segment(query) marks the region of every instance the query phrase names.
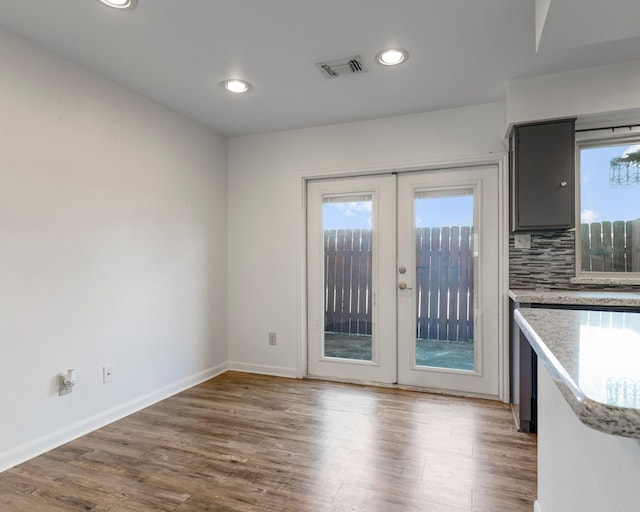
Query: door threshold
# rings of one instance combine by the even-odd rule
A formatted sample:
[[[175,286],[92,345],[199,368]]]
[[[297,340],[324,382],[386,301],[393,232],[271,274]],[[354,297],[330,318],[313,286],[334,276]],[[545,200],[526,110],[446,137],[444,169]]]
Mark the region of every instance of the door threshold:
[[[366,381],[355,379],[344,379],[311,375],[307,374],[302,379],[330,382],[363,386],[377,387],[381,388],[402,390],[456,397],[490,400],[502,402],[498,396],[475,393],[470,393],[422,387],[406,385],[395,383],[384,383],[373,381]]]

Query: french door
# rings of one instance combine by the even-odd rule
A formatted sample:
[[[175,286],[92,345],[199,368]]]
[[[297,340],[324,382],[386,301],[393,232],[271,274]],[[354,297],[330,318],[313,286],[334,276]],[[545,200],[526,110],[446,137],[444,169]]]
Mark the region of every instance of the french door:
[[[497,166],[479,167],[312,181],[307,186],[308,375],[364,382],[393,383],[437,390],[498,397],[499,388],[499,326],[498,247],[499,195]]]

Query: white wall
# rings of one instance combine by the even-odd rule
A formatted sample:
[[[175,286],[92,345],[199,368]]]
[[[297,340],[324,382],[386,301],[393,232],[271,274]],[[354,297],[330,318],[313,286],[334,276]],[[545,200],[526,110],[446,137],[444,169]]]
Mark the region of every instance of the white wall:
[[[444,111],[309,129],[233,138],[229,139],[229,187],[228,286],[229,364],[231,368],[295,376],[298,371],[298,355],[301,347],[302,303],[300,269],[302,255],[300,234],[302,218],[301,203],[301,175],[333,169],[337,170],[394,168],[415,163],[451,161],[503,152],[504,114],[503,102]],[[268,331],[278,332],[278,346],[267,346]]]
[[[202,380],[226,367],[226,140],[153,103],[5,33],[0,33],[0,312],[0,373],[4,385],[0,400],[0,470],[113,419]],[[57,397],[55,375],[71,366],[77,370],[77,384],[71,395]],[[114,382],[102,384],[102,364],[114,364]]]
[[[508,83],[507,92],[507,125],[520,122],[577,116],[613,115],[640,108],[640,61],[633,61],[590,68],[574,70],[513,80]]]

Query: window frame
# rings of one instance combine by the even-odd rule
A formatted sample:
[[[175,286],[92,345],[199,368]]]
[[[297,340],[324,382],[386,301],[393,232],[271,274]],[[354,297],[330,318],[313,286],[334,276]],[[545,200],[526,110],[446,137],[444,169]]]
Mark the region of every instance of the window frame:
[[[605,272],[583,271],[582,266],[581,241],[581,227],[582,222],[581,215],[581,149],[630,144],[640,144],[640,127],[623,128],[623,133],[616,134],[614,129],[606,129],[594,131],[576,132],[575,181],[575,216],[576,220],[575,235],[575,277],[570,280],[571,283],[586,284],[636,285],[640,284],[640,272]]]

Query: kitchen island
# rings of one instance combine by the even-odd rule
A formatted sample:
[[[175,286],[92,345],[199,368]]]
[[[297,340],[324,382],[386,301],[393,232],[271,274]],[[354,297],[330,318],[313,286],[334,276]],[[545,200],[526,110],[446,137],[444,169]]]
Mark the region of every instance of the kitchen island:
[[[640,313],[525,308],[514,312],[514,318],[538,356],[538,498],[535,509],[540,512],[630,512],[640,509],[640,382]]]

